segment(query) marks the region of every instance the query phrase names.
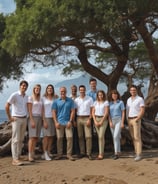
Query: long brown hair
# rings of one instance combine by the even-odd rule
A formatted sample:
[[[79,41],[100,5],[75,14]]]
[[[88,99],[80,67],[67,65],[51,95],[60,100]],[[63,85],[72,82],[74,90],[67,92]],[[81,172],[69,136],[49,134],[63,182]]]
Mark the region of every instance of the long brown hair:
[[[112,94],[117,94],[117,99],[120,100],[121,98],[119,93],[115,88],[113,91],[112,89],[109,95],[109,101],[113,101],[112,96]]]
[[[51,87],[52,89],[52,94],[51,94],[53,98],[54,96],[54,86],[52,84],[48,84],[45,91],[44,96],[47,97],[48,96],[48,92],[47,91],[48,87]]]
[[[106,94],[103,90],[99,90],[98,89],[97,94],[96,98],[98,102],[99,100],[99,93],[102,93],[103,95],[103,101],[105,101],[107,99]]]

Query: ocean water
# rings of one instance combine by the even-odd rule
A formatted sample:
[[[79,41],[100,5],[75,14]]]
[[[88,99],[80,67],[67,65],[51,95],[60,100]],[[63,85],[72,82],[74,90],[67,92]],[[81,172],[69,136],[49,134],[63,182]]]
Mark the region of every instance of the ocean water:
[[[2,123],[8,120],[7,119],[7,118],[5,110],[0,110],[0,123]]]

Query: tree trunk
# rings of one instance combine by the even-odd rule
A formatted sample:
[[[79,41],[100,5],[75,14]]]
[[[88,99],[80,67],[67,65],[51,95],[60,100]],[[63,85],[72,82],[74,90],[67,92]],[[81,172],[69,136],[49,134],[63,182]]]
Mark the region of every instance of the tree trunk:
[[[145,110],[145,118],[149,119],[154,121],[156,116],[158,112],[158,80],[154,72],[153,72],[151,77],[150,80],[150,84],[148,90],[148,95],[146,99],[145,100],[146,109]]]

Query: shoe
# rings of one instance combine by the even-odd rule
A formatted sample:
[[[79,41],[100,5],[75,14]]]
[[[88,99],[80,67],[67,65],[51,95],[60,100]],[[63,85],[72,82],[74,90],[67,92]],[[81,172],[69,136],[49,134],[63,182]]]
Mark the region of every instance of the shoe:
[[[114,155],[113,158],[115,160],[119,159],[119,156],[118,155]]]
[[[85,154],[82,154],[78,155],[78,158],[82,158],[85,157]]]
[[[34,159],[30,157],[28,160],[30,161],[28,162],[35,162],[35,160]]]
[[[89,160],[93,160],[92,156],[91,155],[87,155]]]
[[[54,159],[55,160],[59,160],[63,157],[61,155],[57,155]]]
[[[41,159],[45,159],[45,157],[43,153],[41,156]]]
[[[72,155],[67,155],[67,158],[71,161],[75,161],[76,159],[71,156]]]
[[[52,160],[51,159],[46,151],[44,154],[44,159],[48,161]]]
[[[12,165],[17,166],[19,166],[24,165],[22,164],[24,163],[19,160],[13,160],[12,163]]]
[[[51,157],[52,159],[53,155],[54,154],[49,153],[48,152],[49,157]]]
[[[101,155],[97,155],[99,156],[95,159],[98,160],[103,160],[103,156]]]
[[[142,159],[141,156],[136,156],[134,160],[136,161],[140,161]]]

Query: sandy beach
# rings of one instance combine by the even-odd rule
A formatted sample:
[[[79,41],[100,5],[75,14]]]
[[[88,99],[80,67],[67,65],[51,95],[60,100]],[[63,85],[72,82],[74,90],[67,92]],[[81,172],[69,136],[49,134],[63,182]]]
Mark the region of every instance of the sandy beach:
[[[75,161],[71,161],[66,159],[49,161],[41,160],[39,155],[37,160],[33,163],[27,162],[27,155],[23,155],[22,158],[24,165],[22,166],[12,166],[11,163],[12,159],[11,156],[7,157],[0,157],[0,184],[84,184],[145,184],[158,184],[158,172],[157,174],[158,166],[158,150],[148,150],[143,152],[143,159],[137,163],[133,159],[133,154],[130,152],[124,152],[118,160],[113,160],[111,157],[112,153],[107,153],[104,160],[93,160],[91,161],[86,158],[78,159]]]

